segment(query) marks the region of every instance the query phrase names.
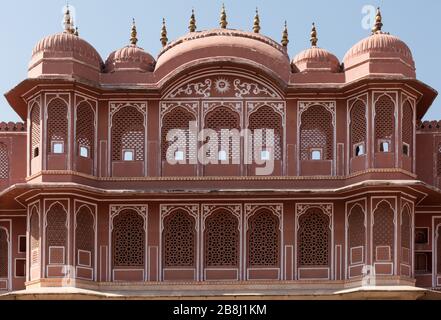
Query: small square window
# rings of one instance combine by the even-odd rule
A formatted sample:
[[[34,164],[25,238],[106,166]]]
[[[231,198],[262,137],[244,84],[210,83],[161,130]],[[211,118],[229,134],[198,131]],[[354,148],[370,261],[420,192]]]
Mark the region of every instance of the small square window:
[[[33,152],[33,157],[35,158],[39,156],[39,149],[40,148],[36,147]]]
[[[311,150],[311,160],[322,160],[322,150]]]
[[[80,146],[80,156],[84,158],[89,158],[89,151],[90,151],[89,147],[84,146]]]
[[[409,144],[405,143],[403,143],[402,152],[403,150],[403,155],[409,156],[410,154],[410,148]]]
[[[222,161],[226,161],[227,159],[227,152],[223,150],[221,150],[220,152],[219,150],[218,156],[218,160]]]
[[[134,151],[132,150],[123,150],[123,161],[134,161]]]
[[[15,262],[15,277],[18,278],[22,278],[26,276],[26,260],[24,259],[16,259]]]
[[[356,144],[354,152],[356,157],[361,156],[365,154],[365,148],[364,143],[362,143],[357,145]]]
[[[266,161],[272,160],[271,159],[271,152],[268,150],[262,150],[261,153],[261,160]]]
[[[184,152],[182,151],[176,151],[175,154],[175,160],[178,161],[183,161],[184,159]]]
[[[390,142],[388,141],[380,141],[379,146],[379,151],[385,153],[391,152],[390,151]]]
[[[52,153],[55,154],[63,154],[64,152],[64,143],[62,142],[52,142]]]

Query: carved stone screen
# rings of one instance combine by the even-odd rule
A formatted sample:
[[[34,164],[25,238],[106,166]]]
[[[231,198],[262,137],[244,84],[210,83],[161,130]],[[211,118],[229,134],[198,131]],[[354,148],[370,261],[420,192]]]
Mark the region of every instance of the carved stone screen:
[[[67,105],[65,101],[59,98],[56,98],[50,102],[48,106],[47,133],[47,145],[51,154],[51,142],[55,141],[64,143],[64,150],[66,150],[67,136],[68,125],[67,116]]]
[[[312,106],[302,113],[301,118],[300,138],[301,150],[301,160],[310,160],[310,152],[311,148],[318,148],[323,150],[323,160],[333,160],[333,130],[332,115],[324,106],[315,105],[317,106]]]
[[[239,239],[240,235],[238,227],[238,219],[233,215],[227,211],[219,210],[208,217],[205,222],[205,265],[208,267],[214,267],[219,266],[223,267],[228,266],[233,267],[237,267],[239,263]]]
[[[254,214],[249,218],[248,223],[248,263],[250,267],[265,266],[277,267],[279,265],[280,247],[280,240],[279,219],[271,212],[267,210],[261,210]]]
[[[330,219],[320,208],[312,208],[299,217],[298,242],[298,264],[301,266],[329,266],[330,262],[330,248],[331,240]]]
[[[164,221],[163,240],[163,261],[165,267],[180,267],[184,266],[189,267],[195,267],[196,238],[195,219],[183,210],[178,210],[166,217]]]
[[[135,210],[127,209],[120,212],[113,220],[112,240],[113,256],[113,267],[128,267],[133,266],[140,267],[144,266],[145,248],[145,241],[144,220]]]

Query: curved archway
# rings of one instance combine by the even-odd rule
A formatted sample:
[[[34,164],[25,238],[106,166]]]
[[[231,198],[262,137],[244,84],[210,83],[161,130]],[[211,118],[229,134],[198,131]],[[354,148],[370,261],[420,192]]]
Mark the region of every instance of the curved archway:
[[[146,239],[145,218],[136,210],[129,207],[118,212],[112,219],[111,244],[112,249],[111,253],[112,273],[112,277],[114,281],[143,281],[145,278],[146,255],[145,257],[146,245]]]
[[[348,246],[347,244],[348,274],[348,278],[362,275],[361,270],[362,266],[366,261],[365,257],[366,255],[366,236],[365,215],[365,211],[359,204],[355,204],[351,209],[348,215],[347,220],[347,238]]]

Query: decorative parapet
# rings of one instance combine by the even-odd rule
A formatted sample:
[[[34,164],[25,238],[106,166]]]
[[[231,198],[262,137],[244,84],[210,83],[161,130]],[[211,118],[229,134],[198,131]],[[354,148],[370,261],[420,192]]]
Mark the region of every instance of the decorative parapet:
[[[430,121],[417,121],[416,128],[417,131],[434,132],[440,132],[441,130],[441,120],[434,120]]]
[[[26,127],[25,123],[19,122],[16,123],[12,122],[7,122],[9,123],[4,122],[0,122],[0,132],[24,132],[26,131]]]

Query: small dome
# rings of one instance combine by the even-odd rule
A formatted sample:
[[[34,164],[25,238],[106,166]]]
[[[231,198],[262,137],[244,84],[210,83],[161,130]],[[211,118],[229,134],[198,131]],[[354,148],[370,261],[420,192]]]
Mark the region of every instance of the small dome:
[[[151,72],[154,70],[155,62],[154,58],[148,53],[141,48],[133,44],[116,51],[110,54],[106,62],[106,71],[110,72],[121,71],[130,71]]]
[[[365,54],[374,54],[378,56],[398,58],[401,59],[414,69],[415,66],[411,51],[405,43],[397,37],[386,33],[374,33],[374,34],[360,41],[347,52],[344,58],[345,68],[359,62],[357,58]]]
[[[318,47],[314,46],[301,52],[294,57],[292,61],[292,66],[300,72],[309,71],[326,71],[330,72],[335,73],[339,72],[340,68],[340,63],[337,57],[328,51]]]
[[[100,70],[102,65],[102,60],[99,54],[92,45],[78,36],[65,32],[63,32],[48,36],[39,41],[32,51],[32,57],[30,67],[31,68],[41,60],[54,58],[58,59],[63,58],[71,58],[79,61],[96,69]]]

